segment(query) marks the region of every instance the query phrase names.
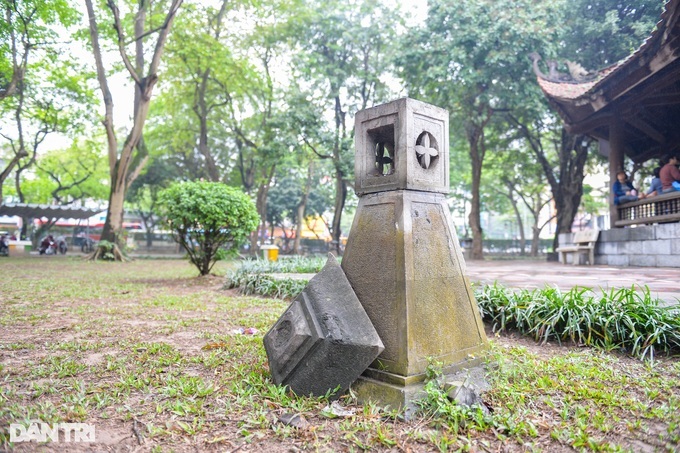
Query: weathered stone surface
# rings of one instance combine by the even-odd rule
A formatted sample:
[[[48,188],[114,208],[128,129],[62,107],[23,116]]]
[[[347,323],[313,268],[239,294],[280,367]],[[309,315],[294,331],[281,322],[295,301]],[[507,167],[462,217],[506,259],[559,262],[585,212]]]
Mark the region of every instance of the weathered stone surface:
[[[614,255],[619,254],[621,245],[626,243],[614,242],[608,242],[598,241],[596,248],[596,255],[601,254],[606,255],[610,254]]]
[[[361,197],[341,266],[385,345],[385,350],[368,371],[373,379],[394,382],[406,384],[423,380],[429,357],[443,362],[446,371],[465,366],[486,347],[486,338],[477,306],[465,273],[465,265],[444,195],[416,191],[401,190],[371,194]]]
[[[657,266],[662,267],[680,267],[680,255],[657,255]]]
[[[656,255],[671,255],[672,244],[673,240],[667,239],[663,240],[649,241],[644,241],[642,249],[642,253]]]
[[[632,240],[623,243],[621,248],[623,253],[629,255],[635,255],[643,253],[643,246],[644,242],[637,240]]]
[[[625,241],[629,240],[630,236],[630,228],[615,228],[613,229],[605,230],[601,232],[600,241],[614,242]]]
[[[358,112],[355,118],[355,190],[358,195],[389,190],[406,189],[445,193],[449,192],[449,177],[448,112],[435,106],[409,98],[404,98]]]
[[[595,251],[595,262],[599,265],[624,266],[664,267],[678,267],[678,260],[673,257],[680,254],[680,243],[676,240],[680,235],[680,223],[645,225],[633,227],[617,228],[601,231]],[[559,234],[560,244],[569,243],[572,233]]]
[[[657,266],[657,260],[655,255],[629,255],[629,266],[653,267]]]
[[[680,237],[680,223],[671,223],[656,225],[656,239],[676,239]]]
[[[642,241],[653,240],[657,239],[656,236],[656,227],[647,225],[642,225],[635,228],[628,228],[629,234],[629,239],[635,241]]]
[[[477,364],[487,342],[478,308],[465,273],[465,265],[444,195],[449,191],[448,112],[432,105],[406,98],[358,112],[355,123],[355,188],[360,200],[341,266],[385,346],[385,350],[354,384],[353,389],[360,401],[369,401],[404,409],[407,416],[414,407],[413,402],[421,393],[429,358],[443,363],[445,373]]]
[[[472,386],[468,385],[463,381],[449,381],[445,383],[444,388],[447,392],[447,396],[449,400],[459,405],[468,407],[477,406],[484,409],[481,409],[488,413],[488,411],[480,395]]]
[[[334,256],[330,255],[327,264],[311,281],[264,337],[264,342],[274,383],[289,386],[297,395],[322,395],[339,387],[339,394],[346,390],[350,385],[384,349],[383,344]]]
[[[608,257],[607,264],[613,266],[628,266],[629,264],[629,257],[626,255],[609,255]]]

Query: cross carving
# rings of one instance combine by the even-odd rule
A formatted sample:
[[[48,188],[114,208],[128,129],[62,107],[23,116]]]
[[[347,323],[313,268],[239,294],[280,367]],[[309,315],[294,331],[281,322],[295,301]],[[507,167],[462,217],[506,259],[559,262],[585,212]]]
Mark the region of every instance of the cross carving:
[[[428,132],[424,132],[417,138],[415,149],[420,166],[425,169],[428,169],[432,161],[437,159],[439,153],[436,147],[436,141],[432,135]]]
[[[387,144],[380,141],[376,146],[376,158],[375,162],[377,175],[381,176],[384,175],[389,175],[394,173],[394,165],[393,152]]]

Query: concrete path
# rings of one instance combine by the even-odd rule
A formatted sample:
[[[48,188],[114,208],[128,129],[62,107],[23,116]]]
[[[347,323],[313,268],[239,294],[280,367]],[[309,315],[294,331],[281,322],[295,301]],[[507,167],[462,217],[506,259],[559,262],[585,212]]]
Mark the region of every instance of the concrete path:
[[[542,288],[546,286],[556,286],[563,290],[568,290],[575,286],[603,289],[629,287],[633,285],[646,286],[650,288],[652,296],[657,297],[671,304],[679,303],[680,299],[680,268],[655,268],[600,266],[578,266],[566,265],[554,262],[517,260],[479,261],[468,260],[467,265],[467,274],[472,282],[487,284],[497,281],[505,286],[513,288]]]

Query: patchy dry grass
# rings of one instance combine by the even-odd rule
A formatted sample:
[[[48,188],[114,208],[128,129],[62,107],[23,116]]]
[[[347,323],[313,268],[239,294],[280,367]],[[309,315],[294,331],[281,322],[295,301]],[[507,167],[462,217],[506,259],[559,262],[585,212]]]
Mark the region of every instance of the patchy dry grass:
[[[589,349],[535,344],[530,340],[509,336],[493,337],[489,360],[498,365],[490,377],[493,387],[483,398],[495,409],[491,415],[452,406],[433,392],[427,402],[428,414],[408,422],[375,406],[355,406],[350,397],[342,397],[342,405],[357,409],[352,417],[331,418],[326,399],[299,398],[271,383],[261,337],[287,305],[279,300],[239,296],[223,289],[223,277],[199,277],[188,262],[172,260],[137,261],[125,264],[84,262],[68,256],[0,259],[0,409],[0,449],[35,451],[36,444],[9,444],[8,424],[40,420],[46,422],[85,422],[96,426],[96,444],[46,443],[39,448],[48,451],[291,451],[300,450],[341,451],[374,450],[419,451],[470,450],[475,451],[677,451],[680,440],[680,361],[676,358],[660,358],[653,366],[630,358]],[[305,418],[295,427],[278,421],[283,414],[300,414]],[[256,335],[239,334],[238,328],[256,327]],[[225,273],[224,263],[215,272]]]

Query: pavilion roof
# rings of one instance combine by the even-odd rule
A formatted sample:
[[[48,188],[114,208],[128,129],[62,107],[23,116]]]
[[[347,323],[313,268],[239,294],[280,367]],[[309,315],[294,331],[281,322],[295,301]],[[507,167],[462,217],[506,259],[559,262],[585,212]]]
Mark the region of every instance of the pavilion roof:
[[[680,0],[668,0],[655,29],[637,50],[621,61],[579,79],[559,74],[543,75],[535,62],[534,66],[539,86],[565,122],[566,129],[573,133],[584,133],[605,141],[609,141],[609,126],[614,115],[626,122],[625,153],[636,162],[644,161],[680,147],[680,132],[677,126],[680,121]]]
[[[0,205],[0,215],[13,216],[17,216],[29,218],[40,218],[44,217],[48,218],[81,219],[87,219],[103,211],[103,209],[89,209],[80,207],[51,205],[17,203],[15,204],[6,204]]]

